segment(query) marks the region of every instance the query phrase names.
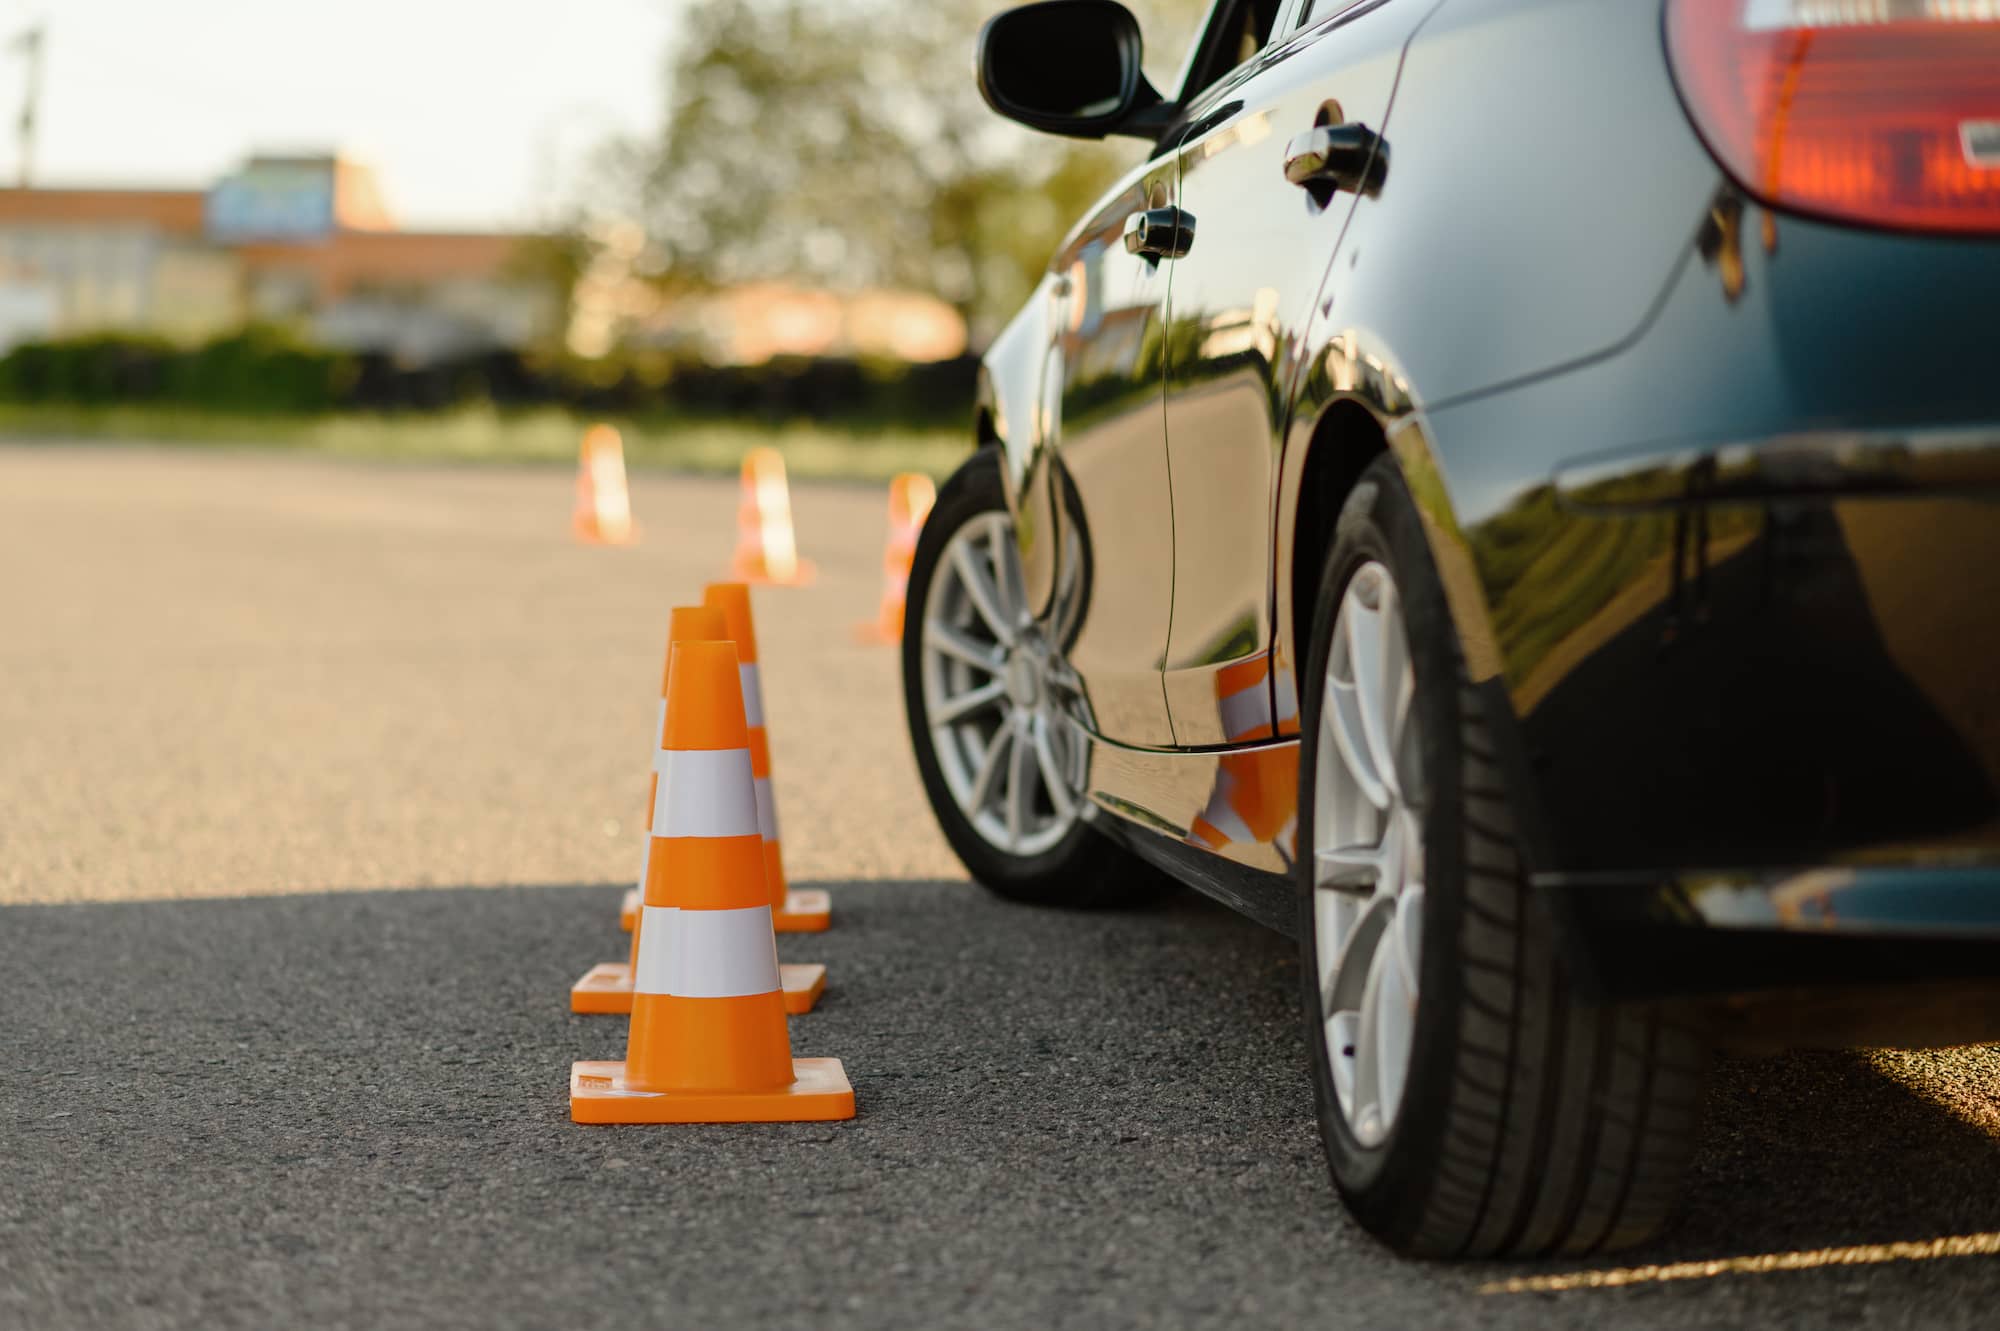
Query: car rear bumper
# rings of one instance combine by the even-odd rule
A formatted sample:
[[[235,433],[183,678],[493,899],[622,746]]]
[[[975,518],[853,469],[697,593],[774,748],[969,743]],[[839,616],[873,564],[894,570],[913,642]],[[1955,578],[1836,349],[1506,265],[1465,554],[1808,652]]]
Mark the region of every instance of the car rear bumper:
[[[1500,735],[1528,859],[1538,874],[1667,882],[1720,865],[1767,877],[1810,866],[2000,862],[2000,385],[1980,353],[2000,291],[2000,241],[1893,235],[1768,214],[1748,206],[1740,270],[1699,249],[1679,268],[1639,335],[1610,355],[1494,393],[1428,410],[1423,433],[1452,501],[1432,540],[1472,673]]]
[[[1556,576],[1572,587],[1544,593],[1551,618],[1540,638],[1524,632],[1506,686],[1541,830],[1537,866],[1570,875],[1700,871],[1717,864],[1788,874],[1794,865],[1921,864],[2000,855],[2000,475],[2000,428],[1893,433],[1825,435],[1740,449],[1734,466],[1726,449],[1559,476],[1551,506],[1570,549]]]

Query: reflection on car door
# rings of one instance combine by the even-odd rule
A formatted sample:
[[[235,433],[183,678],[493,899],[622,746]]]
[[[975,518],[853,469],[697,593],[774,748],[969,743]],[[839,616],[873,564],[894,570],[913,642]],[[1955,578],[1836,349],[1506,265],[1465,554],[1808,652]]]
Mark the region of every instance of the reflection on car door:
[[[1276,37],[1262,52],[1216,84],[1185,113],[1193,128],[1179,146],[1179,206],[1194,219],[1194,243],[1171,263],[1165,412],[1175,537],[1172,618],[1164,671],[1175,741],[1184,746],[1253,742],[1296,729],[1287,660],[1273,661],[1271,586],[1274,486],[1292,370],[1289,355],[1299,345],[1325,268],[1358,195],[1347,189],[1296,186],[1284,174],[1288,143],[1322,124],[1362,124],[1383,132],[1403,46],[1435,0],[1375,0],[1327,12],[1338,0],[1320,0],[1301,31]]]
[[[1174,574],[1172,512],[1162,414],[1164,371],[1161,342],[1168,265],[1127,252],[1122,236],[1129,221],[1149,207],[1166,208],[1176,167],[1169,156],[1136,169],[1103,203],[1054,261],[1061,304],[1044,386],[1045,430],[1053,434],[1051,494],[1068,493],[1049,505],[1064,569],[1058,577],[1084,599],[1060,642],[1088,697],[1093,729],[1107,738],[1134,745],[1171,745],[1173,738],[1161,681],[1161,653],[1170,623]],[[1030,567],[1030,585],[1042,581]]]

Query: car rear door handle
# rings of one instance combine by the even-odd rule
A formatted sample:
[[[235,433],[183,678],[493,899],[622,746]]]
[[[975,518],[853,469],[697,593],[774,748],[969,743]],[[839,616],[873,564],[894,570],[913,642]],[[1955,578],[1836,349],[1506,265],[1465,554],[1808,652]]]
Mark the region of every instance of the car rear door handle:
[[[1181,257],[1189,251],[1193,242],[1195,222],[1192,215],[1177,207],[1148,208],[1128,215],[1123,228],[1123,241],[1126,252],[1154,260]]]
[[[1293,138],[1287,145],[1283,161],[1284,176],[1289,182],[1309,189],[1340,190],[1377,195],[1386,176],[1388,161],[1388,143],[1360,121],[1318,126]]]

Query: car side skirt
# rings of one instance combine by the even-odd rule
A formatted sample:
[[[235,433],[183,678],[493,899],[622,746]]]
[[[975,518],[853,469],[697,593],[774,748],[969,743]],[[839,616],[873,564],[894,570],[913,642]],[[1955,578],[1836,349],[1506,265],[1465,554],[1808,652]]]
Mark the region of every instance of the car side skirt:
[[[1298,742],[1294,740],[1223,750],[1175,751],[1129,747],[1088,735],[1087,807],[1092,825],[1180,880],[1286,936],[1295,936],[1298,913],[1291,869],[1296,833]]]

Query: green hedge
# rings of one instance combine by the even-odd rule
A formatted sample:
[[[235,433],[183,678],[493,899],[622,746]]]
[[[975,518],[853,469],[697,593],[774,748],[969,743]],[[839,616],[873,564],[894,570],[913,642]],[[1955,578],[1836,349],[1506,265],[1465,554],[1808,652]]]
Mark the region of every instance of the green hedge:
[[[251,327],[189,349],[142,335],[106,334],[56,341],[22,343],[0,358],[0,400],[34,404],[110,405],[140,403],[184,405],[227,410],[312,413],[340,404],[356,378],[351,357],[305,345],[274,328]]]
[[[640,350],[591,361],[494,349],[445,363],[409,366],[381,353],[345,354],[307,346],[279,330],[256,326],[192,349],[141,336],[107,335],[19,345],[0,359],[0,401],[25,405],[100,408],[159,406],[265,414],[316,415],[332,409],[429,412],[469,405],[509,407],[560,406],[592,413],[628,414],[654,412],[780,421],[805,419],[905,424],[962,424],[976,388],[977,358],[918,364],[838,357],[779,357],[760,365],[711,365],[682,353]]]

